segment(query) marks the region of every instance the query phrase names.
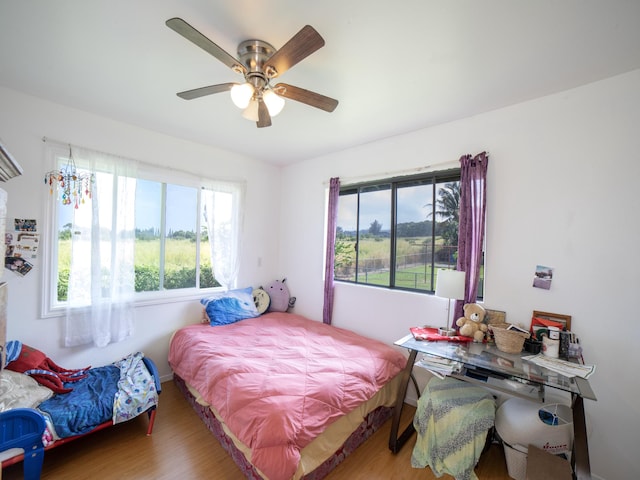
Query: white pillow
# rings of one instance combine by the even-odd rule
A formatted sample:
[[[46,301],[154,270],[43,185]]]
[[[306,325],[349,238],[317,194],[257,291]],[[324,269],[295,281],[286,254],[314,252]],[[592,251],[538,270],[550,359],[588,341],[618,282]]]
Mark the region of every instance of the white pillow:
[[[36,408],[39,404],[53,395],[53,391],[46,387],[42,386],[32,378],[24,374],[5,369],[0,372],[0,411],[4,411],[15,408]]]

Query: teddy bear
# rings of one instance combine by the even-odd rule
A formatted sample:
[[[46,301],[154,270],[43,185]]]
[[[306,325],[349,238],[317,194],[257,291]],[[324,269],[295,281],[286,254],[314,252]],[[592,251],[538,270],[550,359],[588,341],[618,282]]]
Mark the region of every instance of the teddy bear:
[[[460,335],[474,338],[474,342],[482,342],[488,329],[487,325],[483,321],[485,317],[486,311],[481,305],[474,303],[470,303],[463,306],[464,316],[459,318],[456,322],[456,324],[459,328]]]

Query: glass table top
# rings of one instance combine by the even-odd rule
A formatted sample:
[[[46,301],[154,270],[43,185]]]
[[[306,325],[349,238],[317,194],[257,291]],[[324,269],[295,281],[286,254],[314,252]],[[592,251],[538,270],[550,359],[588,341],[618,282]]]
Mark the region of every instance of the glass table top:
[[[561,374],[535,364],[522,358],[532,355],[526,351],[518,354],[511,354],[500,351],[492,344],[474,343],[470,342],[464,343],[444,341],[422,341],[414,339],[410,334],[395,342],[395,345],[422,353],[459,362],[464,365],[468,374],[495,376],[538,386],[547,386],[573,393],[592,400],[597,400],[587,380],[578,376],[572,377]]]

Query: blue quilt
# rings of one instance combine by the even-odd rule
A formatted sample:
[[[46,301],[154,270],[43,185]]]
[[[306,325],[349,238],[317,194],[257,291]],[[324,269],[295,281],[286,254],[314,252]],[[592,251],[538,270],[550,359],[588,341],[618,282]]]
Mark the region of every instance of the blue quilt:
[[[69,393],[56,395],[40,404],[38,408],[50,415],[57,435],[62,438],[83,434],[88,432],[101,423],[111,420],[113,415],[114,398],[118,389],[118,382],[120,378],[120,369],[113,365],[89,369],[87,378],[74,382],[63,383],[65,387],[74,389]]]

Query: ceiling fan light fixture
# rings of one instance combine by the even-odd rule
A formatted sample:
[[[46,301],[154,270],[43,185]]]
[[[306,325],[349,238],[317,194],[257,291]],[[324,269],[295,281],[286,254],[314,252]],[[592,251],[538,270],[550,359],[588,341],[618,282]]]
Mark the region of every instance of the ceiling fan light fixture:
[[[242,84],[237,84],[232,87],[230,91],[231,98],[233,102],[238,108],[245,109],[249,106],[254,93],[254,88],[252,84],[248,83],[244,83]]]
[[[242,116],[246,119],[255,122],[259,121],[258,110],[258,101],[254,99],[251,99],[247,107],[243,111]]]
[[[244,76],[244,83],[227,82],[180,92],[176,95],[185,100],[190,100],[217,93],[229,91],[234,104],[243,111],[243,117],[256,122],[258,129],[271,126],[271,117],[278,115],[284,106],[285,98],[329,112],[333,112],[339,102],[329,97],[292,85],[280,83],[271,88],[269,83],[273,79],[280,76],[323,46],[325,42],[321,35],[310,25],[306,25],[287,41],[281,48],[276,50],[272,45],[262,40],[254,39],[242,41],[237,47],[237,58],[230,54],[178,16],[167,20],[166,25],[184,38],[211,55],[235,72]]]
[[[285,104],[285,100],[274,92],[273,90],[269,89],[264,91],[263,95],[263,99],[268,109],[270,117],[273,117],[279,114],[282,110]]]

